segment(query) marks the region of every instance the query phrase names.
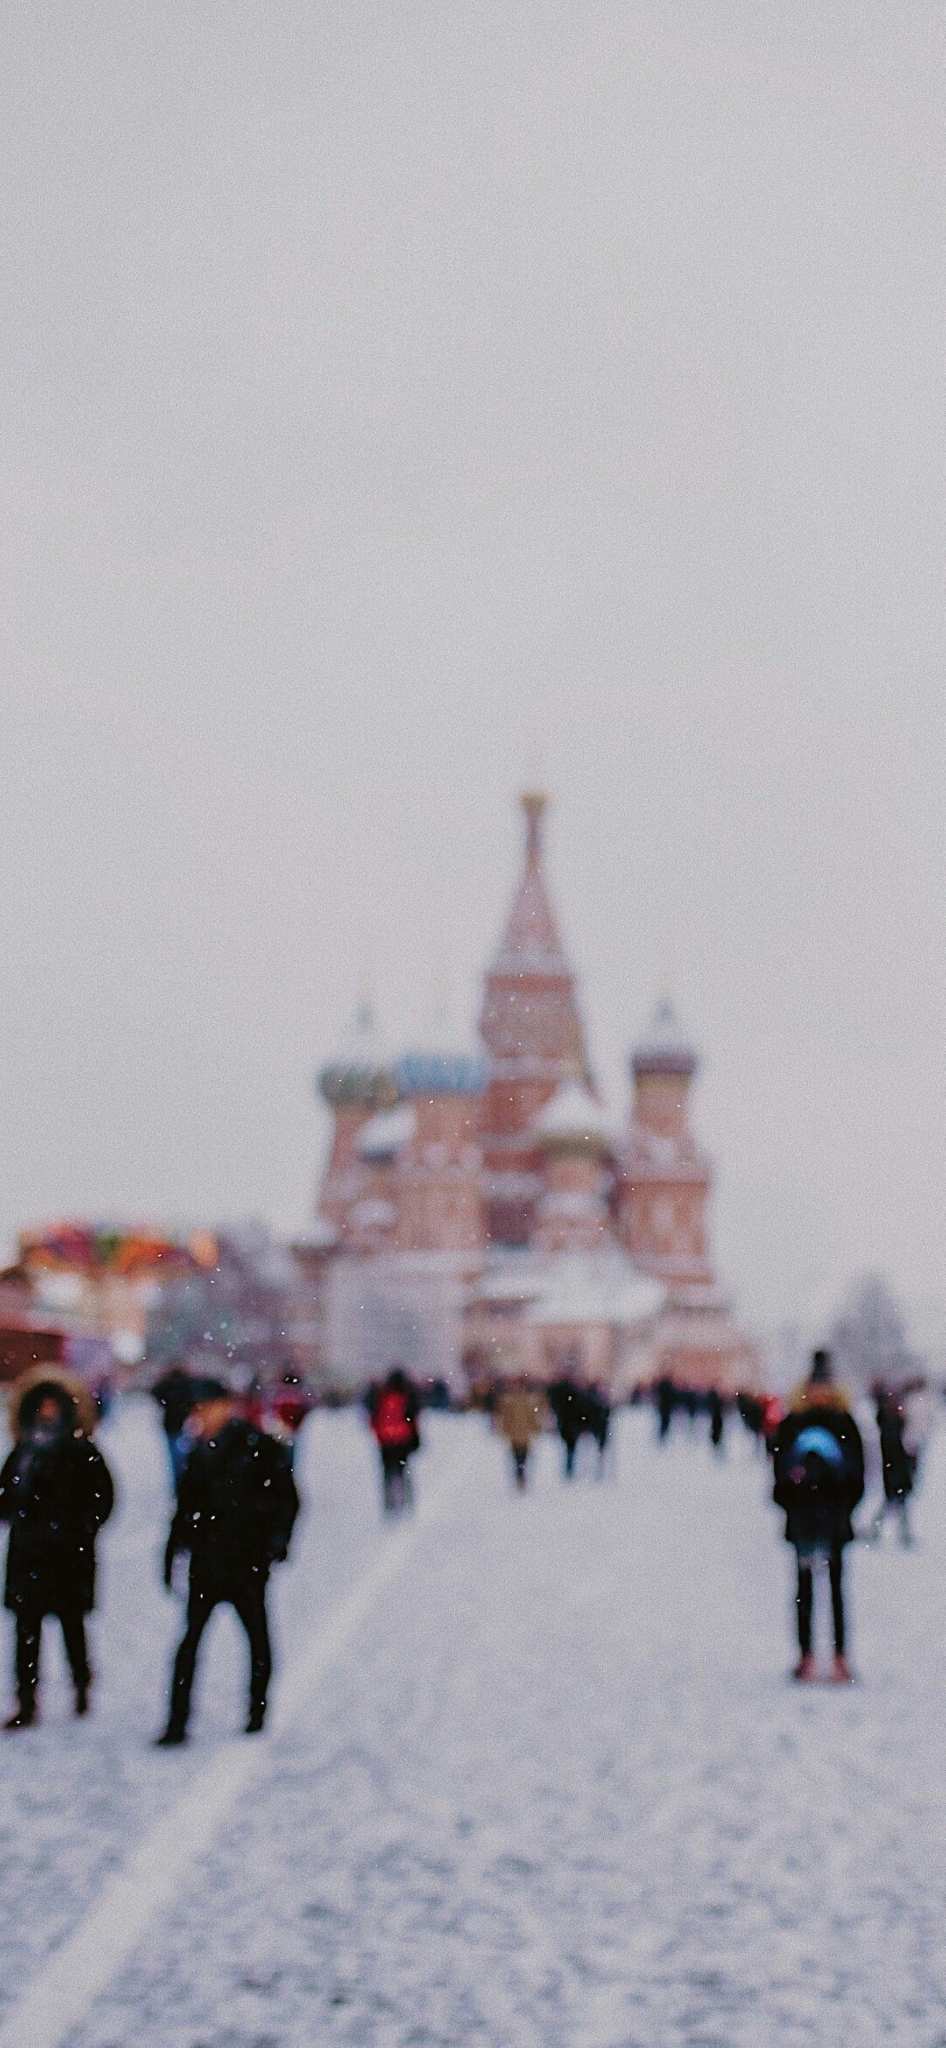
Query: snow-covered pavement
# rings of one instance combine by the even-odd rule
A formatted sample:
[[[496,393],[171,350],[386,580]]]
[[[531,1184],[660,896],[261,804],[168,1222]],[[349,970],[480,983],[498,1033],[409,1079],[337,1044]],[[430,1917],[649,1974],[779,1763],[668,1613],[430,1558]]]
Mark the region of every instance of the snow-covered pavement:
[[[42,2011],[48,2048],[448,2048],[838,2048],[838,2044],[946,2048],[946,1641],[942,1625],[946,1521],[946,1462],[934,1454],[917,1518],[918,1549],[851,1552],[857,1688],[799,1691],[786,1684],[790,1559],[766,1499],[768,1471],[739,1440],[724,1463],[684,1436],[658,1454],[644,1416],[623,1419],[614,1480],[560,1484],[553,1444],[544,1443],[533,1493],[511,1494],[501,1450],[478,1419],[433,1418],[418,1480],[426,1510],[408,1530],[380,1526],[370,1446],[354,1415],[316,1417],[304,1442],[305,1520],[293,1561],[276,1583],[282,1678],[272,1732],[262,1743],[231,1742],[243,1706],[243,1645],[223,1618],[207,1646],[194,1744],[185,1752],[151,1753],[178,1616],[158,1581],[166,1499],[161,1447],[149,1410],[134,1402],[102,1441],[123,1482],[122,1511],[105,1537],[95,1716],[74,1724],[49,1632],[43,1725],[3,1748],[0,2043],[32,2048],[42,2037],[23,2020]]]

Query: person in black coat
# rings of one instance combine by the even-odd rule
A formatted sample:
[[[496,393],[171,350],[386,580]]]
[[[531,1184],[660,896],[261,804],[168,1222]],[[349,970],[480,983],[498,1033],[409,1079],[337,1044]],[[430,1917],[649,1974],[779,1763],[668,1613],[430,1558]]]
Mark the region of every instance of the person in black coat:
[[[106,1463],[90,1439],[95,1411],[84,1387],[53,1369],[41,1368],[24,1376],[13,1390],[10,1419],[15,1443],[0,1473],[0,1519],[10,1524],[4,1603],[16,1618],[15,1653],[16,1709],[4,1725],[7,1732],[29,1727],[36,1719],[42,1620],[49,1614],[59,1619],[75,1691],[76,1714],[87,1713],[91,1680],[85,1625],[95,1599],[95,1538],[114,1506],[114,1488]]]
[[[547,1390],[547,1400],[555,1420],[564,1455],[563,1471],[565,1479],[571,1479],[574,1475],[578,1442],[587,1427],[583,1390],[572,1376],[566,1373],[550,1384]]]
[[[870,1530],[870,1540],[879,1541],[887,1512],[892,1509],[899,1518],[901,1542],[908,1547],[913,1541],[909,1518],[909,1501],[914,1489],[918,1460],[908,1447],[906,1439],[906,1417],[903,1396],[895,1390],[882,1390],[877,1398],[876,1413],[880,1442],[883,1489],[883,1500],[873,1519]]]
[[[726,1419],[726,1405],[718,1388],[711,1388],[707,1397],[707,1410],[709,1418],[711,1445],[716,1452],[723,1456]]]
[[[177,1492],[190,1447],[186,1431],[188,1421],[194,1407],[200,1386],[191,1373],[176,1361],[152,1386],[151,1392],[162,1413],[162,1424],[166,1439],[170,1471],[173,1488]]]
[[[852,1675],[847,1661],[843,1579],[843,1551],[853,1537],[851,1515],[864,1493],[864,1454],[862,1438],[843,1391],[832,1383],[830,1353],[820,1349],[813,1354],[811,1375],[795,1394],[773,1441],[774,1501],[786,1514],[786,1539],[796,1550],[798,1578],[796,1599],[800,1656],[793,1675],[802,1682],[815,1677],[812,1641],[814,1567],[820,1559],[828,1562],[835,1650],[832,1678],[849,1683]]]
[[[157,1746],[175,1746],[185,1741],[199,1645],[210,1615],[219,1604],[231,1604],[247,1633],[250,1653],[249,1709],[246,1733],[263,1730],[272,1662],[265,1594],[271,1566],[286,1559],[299,1504],[288,1452],[274,1438],[237,1417],[233,1397],[221,1382],[204,1382],[192,1417],[197,1436],[183,1473],[164,1558],[164,1584],[171,1590],[175,1557],[183,1550],[191,1554],[186,1627],[174,1661],[168,1722]]]
[[[658,1430],[658,1442],[662,1444],[668,1437],[678,1401],[677,1389],[671,1377],[665,1374],[658,1379],[654,1389],[654,1399],[657,1416]]]
[[[594,1383],[585,1390],[583,1406],[585,1428],[592,1438],[598,1450],[598,1478],[603,1477],[606,1467],[608,1446],[610,1438],[612,1414],[611,1403],[603,1386]]]

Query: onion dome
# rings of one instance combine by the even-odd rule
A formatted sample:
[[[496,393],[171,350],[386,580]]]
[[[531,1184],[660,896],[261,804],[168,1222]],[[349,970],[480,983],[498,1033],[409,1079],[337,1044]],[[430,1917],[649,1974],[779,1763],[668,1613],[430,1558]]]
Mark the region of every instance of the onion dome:
[[[383,1057],[373,1011],[369,1003],[365,1002],[358,1006],[349,1039],[337,1056],[319,1072],[316,1087],[332,1108],[348,1107],[381,1108],[395,1102],[396,1092],[389,1065]]]
[[[393,1160],[414,1135],[416,1124],[416,1113],[411,1104],[405,1102],[380,1112],[369,1119],[359,1132],[356,1141],[356,1151],[362,1160],[371,1163],[382,1163]]]
[[[398,1059],[393,1068],[393,1077],[399,1096],[406,1098],[454,1095],[476,1095],[482,1091],[485,1080],[484,1064],[476,1054],[460,1051],[426,1051],[414,1050]]]
[[[532,1129],[543,1150],[562,1149],[603,1153],[609,1149],[611,1136],[606,1119],[599,1105],[583,1082],[575,1078],[562,1083],[534,1121]]]
[[[698,1057],[682,1030],[672,1002],[663,997],[656,1005],[643,1039],[632,1051],[631,1068],[634,1078],[649,1074],[676,1075],[685,1078],[692,1077],[698,1066]]]

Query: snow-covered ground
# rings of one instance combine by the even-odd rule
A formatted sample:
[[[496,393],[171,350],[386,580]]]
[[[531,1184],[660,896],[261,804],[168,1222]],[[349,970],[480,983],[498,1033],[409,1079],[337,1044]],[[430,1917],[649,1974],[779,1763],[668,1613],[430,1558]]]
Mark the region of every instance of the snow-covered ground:
[[[501,1450],[478,1419],[433,1418],[418,1478],[424,1510],[406,1531],[380,1525],[370,1444],[353,1415],[316,1417],[304,1442],[305,1519],[293,1561],[276,1582],[282,1681],[272,1733],[260,1743],[230,1741],[243,1711],[243,1646],[226,1616],[208,1641],[193,1745],[183,1753],[148,1750],[164,1711],[166,1667],[179,1616],[158,1582],[166,1503],[162,1447],[148,1408],[132,1402],[102,1438],[122,1483],[122,1510],[104,1540],[96,1714],[76,1725],[49,1631],[43,1725],[3,1747],[1,1804],[0,2043],[55,2048],[530,2048],[873,2048],[946,2048],[946,1462],[934,1452],[917,1516],[918,1549],[850,1552],[857,1688],[797,1690],[788,1683],[791,1560],[767,1500],[768,1471],[740,1437],[722,1463],[684,1434],[659,1454],[644,1416],[622,1420],[614,1478],[560,1483],[554,1445],[543,1443],[533,1493],[511,1493]]]

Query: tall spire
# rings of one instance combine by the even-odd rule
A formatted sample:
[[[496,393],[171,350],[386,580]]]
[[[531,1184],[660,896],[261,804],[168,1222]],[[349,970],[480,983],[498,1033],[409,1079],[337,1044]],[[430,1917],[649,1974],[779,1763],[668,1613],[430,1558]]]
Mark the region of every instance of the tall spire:
[[[482,1111],[483,1146],[490,1191],[488,1228],[496,1242],[527,1242],[533,1203],[540,1189],[534,1119],[562,1082],[578,1074],[587,1079],[587,1056],[572,972],[564,953],[543,870],[541,829],[547,799],[533,791],[520,798],[526,828],[524,865],[496,955],[485,978],[480,1027],[486,1059],[487,1086]]]
[[[568,974],[569,970],[549,896],[543,868],[542,824],[548,800],[542,792],[530,791],[522,794],[520,801],[526,825],[524,866],[493,966],[493,972],[512,973]]]

